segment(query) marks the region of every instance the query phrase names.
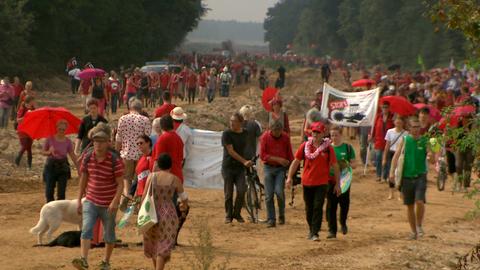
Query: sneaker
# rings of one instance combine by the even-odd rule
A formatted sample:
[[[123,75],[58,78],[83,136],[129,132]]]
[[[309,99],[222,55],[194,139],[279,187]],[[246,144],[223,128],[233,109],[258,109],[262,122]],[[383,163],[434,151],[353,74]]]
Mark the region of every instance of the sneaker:
[[[417,227],[417,236],[419,237],[423,237],[424,235],[424,231],[422,227]]]
[[[310,239],[312,241],[320,241],[320,239],[318,235],[319,234],[314,234],[316,235],[312,235]]]
[[[225,219],[224,223],[227,224],[233,223],[232,222],[232,218],[225,218]]]
[[[267,224],[267,228],[272,228],[276,227],[276,225],[274,221],[268,221]]]
[[[285,217],[280,217],[279,220],[279,225],[284,225],[285,223]]]
[[[84,258],[77,258],[73,260],[72,259],[72,264],[76,269],[81,270],[85,270],[89,268],[87,260]]]
[[[348,227],[346,225],[342,225],[341,231],[342,229],[342,234],[345,235],[348,233]]]
[[[108,263],[110,262],[106,262],[102,260],[98,267],[99,270],[110,270],[111,268],[110,264]]]
[[[328,237],[327,235],[327,239],[331,239],[336,238],[336,234],[332,232],[329,232]]]
[[[410,233],[409,238],[408,236],[408,240],[417,240],[417,233],[412,233],[414,232]]]
[[[242,218],[244,217],[239,216],[234,218],[236,219],[238,223],[243,223],[246,221]]]

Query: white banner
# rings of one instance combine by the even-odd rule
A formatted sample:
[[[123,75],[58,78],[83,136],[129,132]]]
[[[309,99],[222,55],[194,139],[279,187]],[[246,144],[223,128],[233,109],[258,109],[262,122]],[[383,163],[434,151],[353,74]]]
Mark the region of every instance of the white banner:
[[[223,158],[223,148],[221,142],[222,132],[217,132],[204,130],[192,129],[192,134],[191,138],[186,146],[188,149],[188,156],[185,162],[183,170],[185,186],[195,188],[204,188],[223,189],[223,178],[221,174],[221,166]]]
[[[321,108],[322,117],[328,119],[330,123],[342,126],[356,127],[361,126],[372,126],[374,122],[375,114],[377,107],[380,89],[378,88],[371,90],[359,92],[344,92],[336,89],[325,82],[323,90],[323,94]]]

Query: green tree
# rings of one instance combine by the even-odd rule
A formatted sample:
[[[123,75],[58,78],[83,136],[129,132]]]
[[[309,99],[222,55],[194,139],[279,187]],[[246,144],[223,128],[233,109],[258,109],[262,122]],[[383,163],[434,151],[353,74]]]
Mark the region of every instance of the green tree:
[[[268,9],[266,18],[264,23],[264,27],[266,31],[265,36],[265,41],[269,42],[271,52],[278,53],[282,53],[285,51],[288,44],[292,44],[295,38],[301,14],[309,0],[281,0],[273,7]]]
[[[22,10],[26,1],[8,0],[2,0],[0,3],[0,59],[0,74],[18,74],[22,73],[24,64],[27,60],[31,64],[34,60],[34,55],[31,47],[28,43],[28,39],[32,22],[32,16]]]

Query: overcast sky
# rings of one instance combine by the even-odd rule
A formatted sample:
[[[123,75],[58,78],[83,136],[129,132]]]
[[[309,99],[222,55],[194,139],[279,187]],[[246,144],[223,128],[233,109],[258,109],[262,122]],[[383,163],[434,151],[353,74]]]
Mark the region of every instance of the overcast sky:
[[[209,20],[229,20],[246,21],[263,22],[266,16],[267,9],[280,0],[203,0],[203,3],[210,9],[205,16],[204,19]]]

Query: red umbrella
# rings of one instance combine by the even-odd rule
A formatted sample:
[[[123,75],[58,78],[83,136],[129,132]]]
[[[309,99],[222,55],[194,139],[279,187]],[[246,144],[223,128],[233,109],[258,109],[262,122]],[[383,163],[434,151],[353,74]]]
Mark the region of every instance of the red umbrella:
[[[270,102],[273,99],[277,97],[278,97],[279,91],[277,88],[269,87],[268,87],[263,91],[262,100],[262,104],[266,111],[270,112],[272,109]]]
[[[426,104],[422,103],[416,103],[418,104],[413,104],[414,107],[419,110],[425,108],[425,107],[429,109],[430,113],[430,115],[434,120],[439,121],[442,117],[440,110],[439,110],[431,105]]]
[[[22,122],[18,126],[18,131],[23,132],[27,134],[33,139],[46,138],[52,136],[56,133],[56,125],[58,121],[63,119],[68,122],[68,127],[64,134],[73,134],[78,132],[79,127],[82,121],[66,109],[61,107],[57,108],[48,107],[44,107],[27,113],[24,118]]]
[[[390,104],[390,111],[397,114],[401,116],[406,116],[416,114],[414,113],[418,110],[404,97],[400,96],[385,96],[381,98],[380,99],[380,104],[384,104],[382,103],[387,102]]]
[[[447,124],[451,127],[457,127],[461,119],[462,118],[466,116],[473,115],[477,112],[475,106],[471,105],[466,105],[464,106],[457,107],[445,118],[441,118],[439,128],[444,129],[446,128]]]
[[[91,79],[97,77],[102,77],[105,75],[105,71],[101,69],[95,68],[89,68],[82,70],[78,75],[79,78],[85,80]]]
[[[352,83],[352,87],[365,87],[369,85],[371,86],[376,84],[376,81],[369,79],[363,79],[355,81]]]

